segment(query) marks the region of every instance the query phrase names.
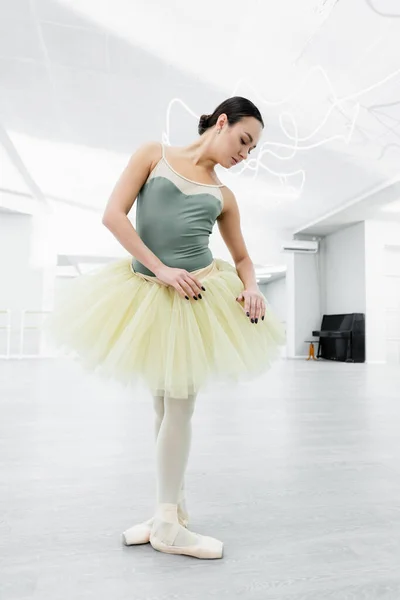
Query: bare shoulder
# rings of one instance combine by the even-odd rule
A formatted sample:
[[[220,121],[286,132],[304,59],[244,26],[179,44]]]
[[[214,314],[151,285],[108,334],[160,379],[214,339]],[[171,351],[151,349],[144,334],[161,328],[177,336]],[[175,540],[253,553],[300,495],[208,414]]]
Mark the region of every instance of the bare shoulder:
[[[162,147],[160,142],[153,141],[149,141],[141,145],[133,154],[131,158],[136,162],[137,158],[148,165],[150,172],[162,156]]]
[[[237,209],[237,203],[235,195],[231,189],[226,186],[225,186],[221,188],[221,190],[223,198],[223,203],[224,207],[222,213],[223,214],[233,209]]]
[[[133,153],[115,185],[107,204],[103,217],[103,224],[112,223],[116,214],[125,213],[127,216],[140,191],[144,185],[153,169],[162,156],[162,148],[159,142],[149,142],[142,145]]]

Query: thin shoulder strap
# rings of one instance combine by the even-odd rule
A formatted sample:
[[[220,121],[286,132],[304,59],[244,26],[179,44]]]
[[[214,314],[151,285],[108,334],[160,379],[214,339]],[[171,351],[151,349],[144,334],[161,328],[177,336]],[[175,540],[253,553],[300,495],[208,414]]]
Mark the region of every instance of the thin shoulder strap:
[[[160,142],[162,151],[162,158],[165,159],[165,146],[163,142]]]

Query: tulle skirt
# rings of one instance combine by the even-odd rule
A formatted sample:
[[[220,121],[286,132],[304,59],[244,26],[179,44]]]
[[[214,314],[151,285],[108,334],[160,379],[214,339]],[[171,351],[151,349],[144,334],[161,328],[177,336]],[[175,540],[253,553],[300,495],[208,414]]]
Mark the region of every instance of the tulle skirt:
[[[72,351],[80,357],[83,366],[128,385],[141,379],[153,394],[166,394],[175,398],[186,398],[213,380],[238,380],[251,378],[265,372],[280,353],[279,347],[285,343],[285,330],[267,303],[265,320],[253,325],[243,311],[243,307],[236,299],[244,287],[234,267],[218,258],[208,267],[194,272],[206,289],[201,300],[185,300],[171,287],[164,284],[154,277],[149,277],[133,271],[130,258],[124,258],[72,280],[46,324],[46,330],[53,344],[62,350]]]

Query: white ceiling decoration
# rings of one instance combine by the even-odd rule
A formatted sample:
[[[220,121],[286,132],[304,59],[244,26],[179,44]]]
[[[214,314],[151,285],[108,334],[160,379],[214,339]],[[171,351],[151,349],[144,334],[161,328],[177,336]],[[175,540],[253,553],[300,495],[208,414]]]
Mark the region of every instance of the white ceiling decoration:
[[[165,1],[97,0],[8,0],[0,4],[0,122],[18,152],[27,170],[43,194],[101,211],[118,176],[131,153],[144,141],[166,139],[173,145],[187,144],[196,136],[198,115],[209,112],[228,95],[238,94],[250,97],[261,109],[267,125],[258,149],[247,164],[219,174],[237,195],[246,229],[262,244],[262,228],[297,229],[351,202],[367,198],[369,193],[392,182],[400,168],[400,25],[398,0],[251,0],[245,5],[237,0],[202,0],[201,4],[183,0]],[[27,189],[2,148],[0,188],[10,191]]]

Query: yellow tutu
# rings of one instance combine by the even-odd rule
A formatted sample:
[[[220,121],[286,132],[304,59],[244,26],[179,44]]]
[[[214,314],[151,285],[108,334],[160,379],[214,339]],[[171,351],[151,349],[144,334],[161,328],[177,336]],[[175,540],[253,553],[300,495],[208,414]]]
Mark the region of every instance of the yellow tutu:
[[[75,351],[80,357],[85,368],[96,370],[125,384],[130,384],[141,378],[153,394],[166,394],[175,398],[185,398],[198,391],[208,380],[225,378],[236,380],[255,376],[267,370],[272,362],[279,354],[279,346],[285,343],[285,333],[282,325],[267,306],[265,320],[253,325],[236,299],[244,287],[234,267],[217,258],[209,267],[194,272],[206,288],[201,301],[187,300],[180,297],[174,288],[167,286],[158,280],[132,271],[130,258],[124,258],[74,280],[51,316],[46,327],[56,345],[64,349]]]

